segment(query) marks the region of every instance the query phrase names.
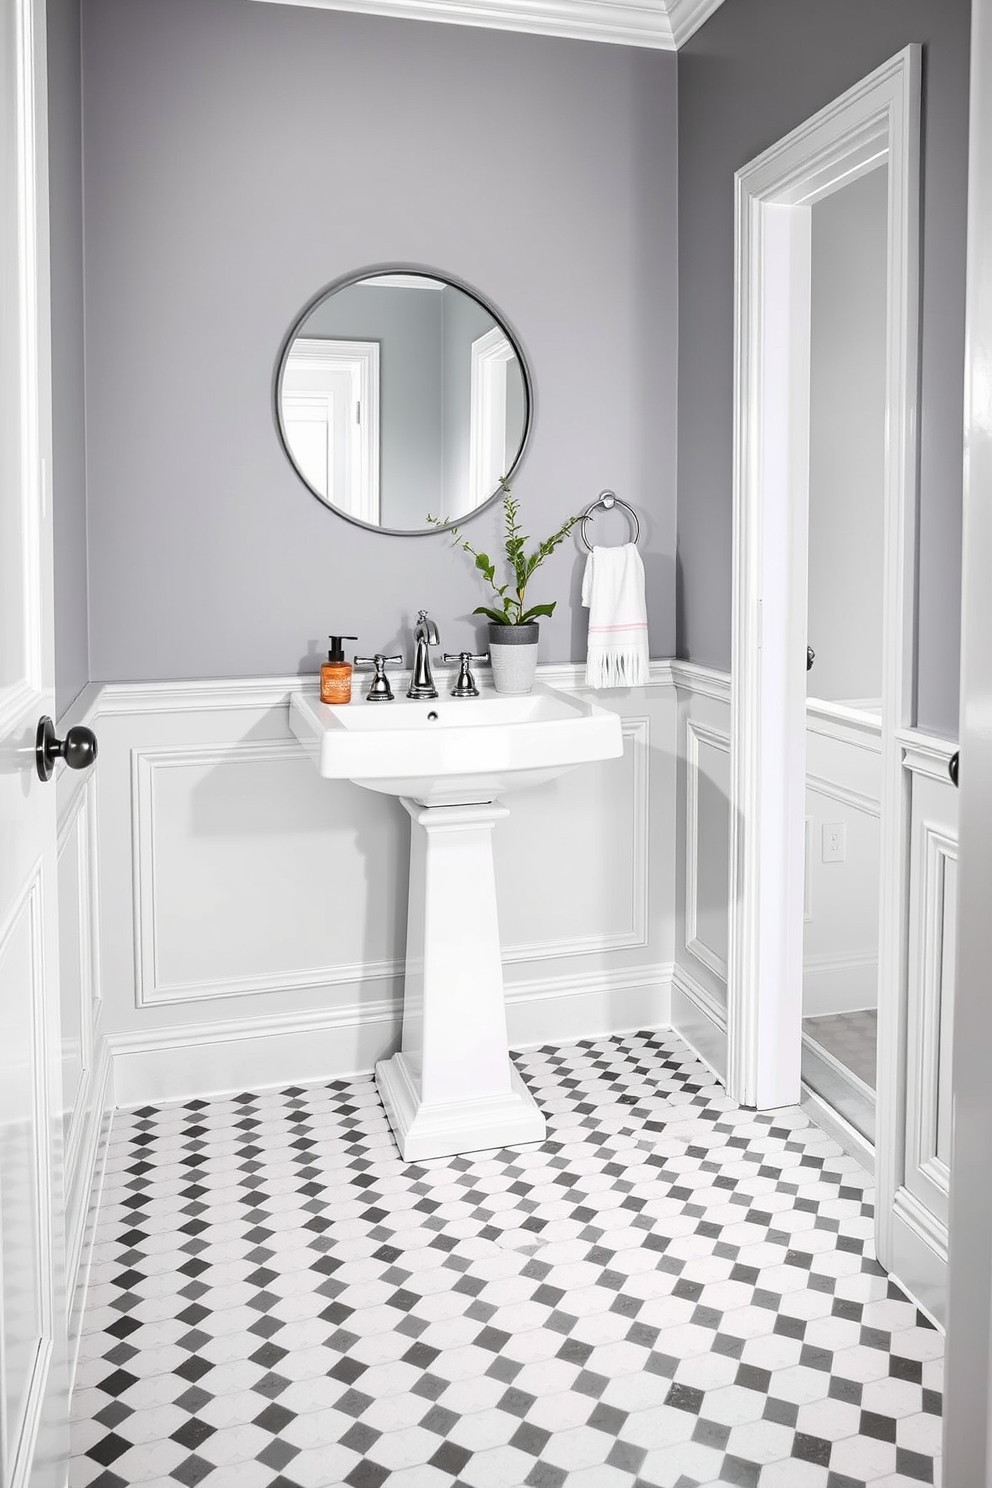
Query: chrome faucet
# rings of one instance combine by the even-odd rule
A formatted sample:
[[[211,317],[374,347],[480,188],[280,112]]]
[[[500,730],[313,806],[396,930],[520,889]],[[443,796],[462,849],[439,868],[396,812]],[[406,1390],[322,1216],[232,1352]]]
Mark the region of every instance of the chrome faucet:
[[[436,626],[428,617],[426,610],[420,610],[414,630],[415,653],[413,675],[407,697],[414,699],[434,699],[438,697],[438,692],[433,680],[428,647],[439,645],[439,636]]]

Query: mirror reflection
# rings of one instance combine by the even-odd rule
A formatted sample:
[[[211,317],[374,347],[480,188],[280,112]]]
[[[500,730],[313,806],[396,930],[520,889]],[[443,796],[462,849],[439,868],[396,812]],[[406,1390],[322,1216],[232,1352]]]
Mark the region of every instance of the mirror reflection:
[[[288,339],[278,374],[277,405],[280,433],[290,461],[311,491],[344,517],[393,533],[430,531],[428,517],[459,521],[492,499],[520,461],[530,424],[529,384],[518,346],[494,312],[472,292],[443,278],[412,272],[379,273],[354,278],[335,287],[307,308]]]

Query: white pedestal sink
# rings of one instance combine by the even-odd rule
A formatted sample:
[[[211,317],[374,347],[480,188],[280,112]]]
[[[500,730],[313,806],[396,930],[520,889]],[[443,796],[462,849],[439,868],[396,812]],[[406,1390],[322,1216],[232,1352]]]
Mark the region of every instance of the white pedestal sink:
[[[544,1140],[545,1120],[509,1060],[492,844],[493,826],[509,812],[497,800],[508,792],[544,782],[583,763],[622,755],[620,716],[590,702],[540,685],[525,697],[502,696],[485,686],[479,699],[356,701],[344,707],[328,706],[309,696],[293,695],[290,726],[323,776],[402,797],[412,830],[402,1051],[376,1066],[376,1083],[403,1158],[409,1161]]]

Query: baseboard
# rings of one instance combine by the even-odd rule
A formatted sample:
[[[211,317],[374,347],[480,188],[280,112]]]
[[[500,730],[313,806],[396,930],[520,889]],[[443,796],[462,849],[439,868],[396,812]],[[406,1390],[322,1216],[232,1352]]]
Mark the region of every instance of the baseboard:
[[[245,1089],[257,1090],[370,1074],[376,1062],[391,1055],[399,1045],[403,1002],[396,997],[319,1012],[174,1027],[107,1036],[112,1057],[115,1105],[125,1108],[160,1102],[227,1095]],[[601,1036],[637,1028],[669,1026],[670,1018],[672,967],[664,964],[514,982],[507,985],[507,1022],[511,1047],[522,1047]]]
[[[875,1147],[832,1107],[804,1083],[800,1103],[802,1110],[808,1115],[812,1122],[834,1140],[851,1156],[874,1177],[875,1171]]]
[[[727,1063],[727,1022],[726,1011],[717,998],[682,965],[676,963],[672,973],[671,1024],[673,1029],[712,1072],[721,1084],[726,1083]]]
[[[878,953],[847,956],[826,956],[805,958],[803,968],[803,1017],[816,1017],[862,1010],[878,1006]]]

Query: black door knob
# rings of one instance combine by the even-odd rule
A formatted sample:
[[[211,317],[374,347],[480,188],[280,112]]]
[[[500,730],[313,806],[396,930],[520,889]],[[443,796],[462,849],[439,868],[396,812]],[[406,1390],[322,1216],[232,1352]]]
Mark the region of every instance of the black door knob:
[[[807,646],[807,667],[806,665],[807,672],[811,670],[813,666],[815,658],[815,651],[811,646]]]
[[[956,788],[959,784],[959,752],[955,751],[949,762],[949,775],[952,782]]]
[[[36,764],[39,778],[46,782],[52,778],[56,759],[63,758],[70,769],[77,770],[85,768],[94,762],[97,756],[98,746],[94,732],[82,724],[68,729],[64,740],[58,740],[52,719],[46,715],[39,720],[36,738]]]

